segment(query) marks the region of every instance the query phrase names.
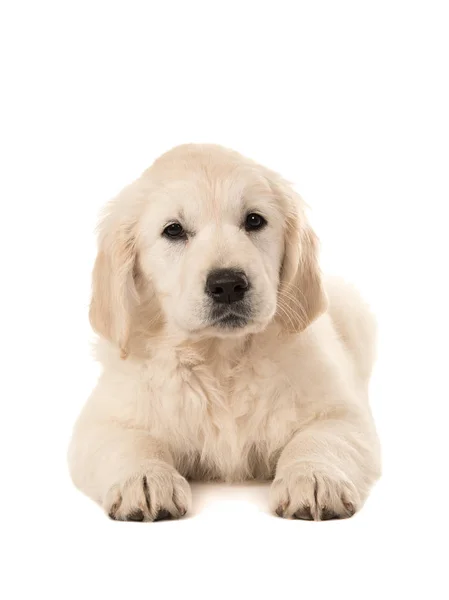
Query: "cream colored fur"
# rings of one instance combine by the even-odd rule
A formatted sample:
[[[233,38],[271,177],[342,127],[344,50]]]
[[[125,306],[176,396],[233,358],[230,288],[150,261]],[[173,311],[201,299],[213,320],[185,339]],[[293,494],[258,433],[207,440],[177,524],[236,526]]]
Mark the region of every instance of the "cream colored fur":
[[[229,150],[209,145],[186,145],[169,151],[109,205],[100,226],[98,255],[93,276],[91,323],[100,336],[96,352],[104,370],[76,425],[69,452],[70,469],[75,484],[98,503],[115,519],[148,520],[185,514],[190,504],[189,479],[245,480],[251,478],[273,479],[270,500],[272,510],[282,516],[317,520],[350,516],[361,507],[380,471],[379,446],[368,403],[368,383],[374,358],[375,324],[369,311],[353,288],[336,279],[323,282],[318,266],[316,237],[307,222],[302,201],[280,176]],[[208,320],[204,284],[209,270],[232,266],[246,271],[251,283],[252,320],[245,327],[230,331],[218,328]],[[269,224],[257,235],[242,230],[242,219],[248,211],[262,214]],[[165,225],[177,218],[189,234],[185,242],[171,242],[161,235]]]

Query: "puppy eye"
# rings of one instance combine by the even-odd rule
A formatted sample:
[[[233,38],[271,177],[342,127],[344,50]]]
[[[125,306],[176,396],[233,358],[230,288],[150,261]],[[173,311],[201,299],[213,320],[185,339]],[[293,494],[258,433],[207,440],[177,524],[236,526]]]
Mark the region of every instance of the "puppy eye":
[[[248,231],[256,231],[262,229],[268,222],[260,215],[256,213],[251,213],[246,216],[245,222],[245,229]]]
[[[163,230],[163,235],[168,238],[173,239],[178,239],[183,238],[187,235],[186,234],[183,228],[179,223],[175,222],[170,224]]]

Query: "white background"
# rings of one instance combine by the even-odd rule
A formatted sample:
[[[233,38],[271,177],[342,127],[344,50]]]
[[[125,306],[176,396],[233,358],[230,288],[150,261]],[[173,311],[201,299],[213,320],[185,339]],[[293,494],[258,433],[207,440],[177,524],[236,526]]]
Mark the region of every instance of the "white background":
[[[406,598],[447,598],[448,474],[448,361],[447,224],[449,148],[448,29],[447,2],[319,2],[213,2],[78,2],[3,2],[0,16],[1,96],[1,389],[1,559],[3,598],[146,598]],[[144,524],[110,522],[96,505],[75,490],[69,479],[65,459],[71,427],[96,380],[98,368],[90,356],[92,333],[86,318],[95,248],[94,229],[99,208],[168,148],[187,141],[220,143],[240,151],[290,178],[311,207],[311,217],[322,243],[322,267],[356,282],[377,313],[380,327],[379,357],[372,385],[372,404],[383,446],[384,474],[362,512],[351,520],[319,523],[284,521],[267,513],[268,486],[195,485],[193,514],[182,521]]]

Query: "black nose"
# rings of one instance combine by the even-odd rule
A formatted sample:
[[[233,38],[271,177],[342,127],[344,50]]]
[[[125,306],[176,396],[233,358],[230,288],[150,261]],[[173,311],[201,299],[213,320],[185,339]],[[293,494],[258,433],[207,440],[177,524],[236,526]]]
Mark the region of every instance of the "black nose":
[[[206,292],[218,303],[223,303],[230,304],[242,300],[249,287],[249,283],[247,278],[243,272],[231,269],[218,269],[210,273],[207,279],[206,286]]]

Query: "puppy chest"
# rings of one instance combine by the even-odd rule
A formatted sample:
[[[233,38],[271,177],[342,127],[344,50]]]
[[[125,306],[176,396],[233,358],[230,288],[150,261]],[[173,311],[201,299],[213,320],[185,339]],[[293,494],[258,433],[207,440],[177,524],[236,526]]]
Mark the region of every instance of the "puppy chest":
[[[173,454],[178,463],[185,466],[189,476],[207,474],[211,477],[230,480],[250,477],[269,476],[274,458],[289,439],[297,423],[296,400],[290,387],[271,361],[260,361],[254,364],[241,364],[237,369],[221,372],[200,365],[192,368],[173,364],[169,377],[152,377],[152,395],[155,401],[152,427],[164,432],[164,438],[168,440]]]

